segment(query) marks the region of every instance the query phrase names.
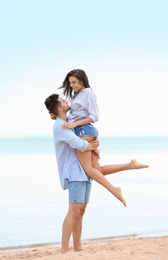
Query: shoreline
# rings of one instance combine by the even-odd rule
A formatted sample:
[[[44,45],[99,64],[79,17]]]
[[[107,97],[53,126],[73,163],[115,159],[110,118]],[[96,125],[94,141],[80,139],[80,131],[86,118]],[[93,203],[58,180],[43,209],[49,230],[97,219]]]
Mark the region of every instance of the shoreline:
[[[8,259],[13,260],[23,259],[32,260],[53,260],[57,259],[64,260],[78,259],[99,260],[128,260],[132,259],[145,260],[152,260],[159,259],[166,260],[168,253],[168,235],[158,236],[140,237],[136,235],[127,237],[105,238],[93,239],[82,241],[82,246],[83,250],[78,252],[74,252],[71,245],[70,249],[67,253],[61,254],[59,245],[55,245],[40,247],[36,247],[36,245],[34,249],[18,249],[14,251],[7,251],[0,252],[0,260],[4,260]]]
[[[33,250],[35,248],[46,248],[55,247],[59,247],[61,246],[61,242],[53,242],[49,243],[39,243],[26,245],[2,247],[0,247],[0,253],[3,252],[9,252],[25,250]],[[93,238],[82,240],[82,243],[96,242],[96,241],[100,242],[102,241],[113,240],[117,240],[129,238],[135,238],[141,237],[137,235],[139,234],[131,234],[133,235],[117,236],[111,237],[113,236],[107,237]],[[70,241],[70,246],[72,246],[72,241]]]
[[[100,237],[94,238],[82,239],[82,243],[87,243],[94,242],[99,241],[97,242],[112,240],[118,240],[127,239],[136,238],[155,237],[160,237],[167,236],[168,238],[168,231],[161,231],[155,232],[151,231],[151,232],[136,234],[132,234],[117,236]],[[46,248],[55,247],[59,247],[61,246],[61,242],[47,242],[45,243],[38,243],[21,245],[9,246],[4,246],[0,247],[0,253],[3,252],[9,252],[25,250],[32,250],[35,248]],[[72,246],[72,241],[70,241],[70,246]]]

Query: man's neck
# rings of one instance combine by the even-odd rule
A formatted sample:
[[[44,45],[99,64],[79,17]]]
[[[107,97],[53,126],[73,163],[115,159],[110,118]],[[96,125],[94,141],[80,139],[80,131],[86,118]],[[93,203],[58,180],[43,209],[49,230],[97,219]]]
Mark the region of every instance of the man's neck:
[[[65,121],[69,121],[68,120],[66,115],[59,115],[56,117]]]

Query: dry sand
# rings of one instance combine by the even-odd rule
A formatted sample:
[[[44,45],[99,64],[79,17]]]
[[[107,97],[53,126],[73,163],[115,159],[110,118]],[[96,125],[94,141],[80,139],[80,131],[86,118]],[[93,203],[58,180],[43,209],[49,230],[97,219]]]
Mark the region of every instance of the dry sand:
[[[14,251],[0,251],[0,259],[3,260],[7,259],[14,260],[24,259],[33,260],[53,260],[57,259],[64,260],[74,260],[78,259],[95,260],[132,260],[130,259],[139,260],[168,260],[168,236],[159,236],[157,237],[145,237],[141,238],[133,237],[121,239],[100,239],[85,241],[82,242],[83,250],[79,252],[73,252],[72,248],[70,248],[70,251],[64,254],[60,253],[60,249],[58,246],[44,247],[38,247],[31,249],[18,249]]]

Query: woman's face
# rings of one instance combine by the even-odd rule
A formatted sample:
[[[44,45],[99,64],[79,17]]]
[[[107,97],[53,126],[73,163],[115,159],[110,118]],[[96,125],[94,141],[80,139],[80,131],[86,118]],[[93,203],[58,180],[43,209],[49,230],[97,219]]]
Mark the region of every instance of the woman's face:
[[[74,91],[74,93],[79,92],[85,88],[83,82],[78,80],[75,76],[70,76],[69,79],[70,86]]]

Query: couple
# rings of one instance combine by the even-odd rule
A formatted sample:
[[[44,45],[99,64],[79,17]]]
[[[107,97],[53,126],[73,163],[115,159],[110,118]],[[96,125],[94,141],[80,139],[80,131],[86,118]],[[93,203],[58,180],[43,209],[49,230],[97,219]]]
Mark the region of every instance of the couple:
[[[51,115],[52,113],[56,119],[53,128],[54,143],[58,168],[60,179],[62,189],[68,189],[69,193],[69,207],[68,212],[64,220],[62,230],[62,241],[61,252],[63,253],[69,251],[69,241],[72,234],[73,240],[73,248],[76,252],[81,250],[81,243],[82,221],[85,210],[89,200],[91,190],[92,178],[88,177],[79,162],[76,152],[77,150],[82,153],[88,153],[92,151],[96,150],[99,145],[99,141],[96,139],[89,142],[83,139],[76,135],[73,128],[66,127],[67,117],[67,112],[71,109],[67,101],[62,98],[57,94],[53,94],[48,97],[45,101],[46,107]],[[133,159],[130,163],[122,164],[101,166],[102,176],[113,173],[126,170],[146,168],[148,165],[139,163]],[[120,188],[118,188],[119,200],[124,201]]]

